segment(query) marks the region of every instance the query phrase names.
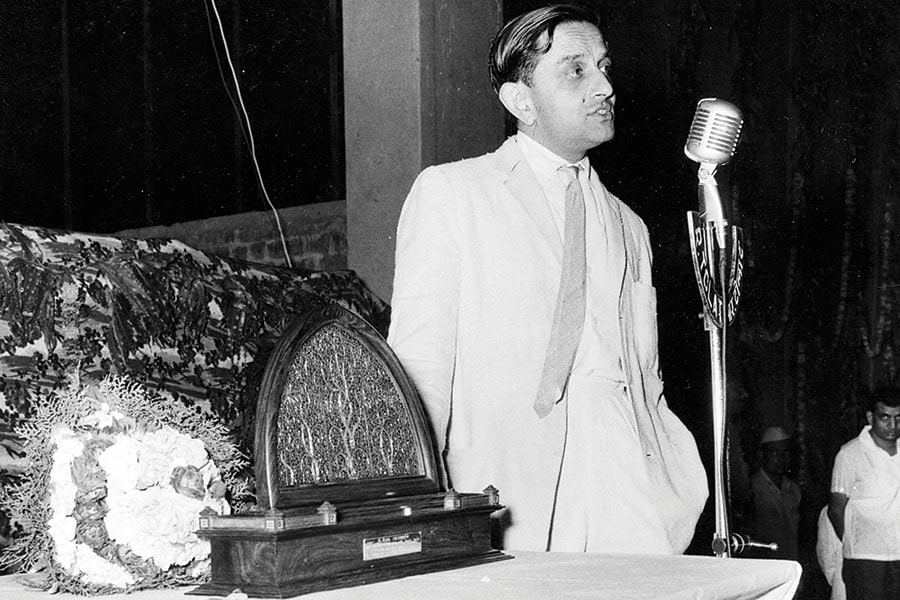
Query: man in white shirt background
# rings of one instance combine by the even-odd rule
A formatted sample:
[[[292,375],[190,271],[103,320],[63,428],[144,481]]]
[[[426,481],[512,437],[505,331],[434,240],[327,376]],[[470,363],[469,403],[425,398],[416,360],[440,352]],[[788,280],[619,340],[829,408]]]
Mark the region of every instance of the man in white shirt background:
[[[900,388],[886,387],[876,390],[871,399],[867,417],[868,424],[857,437],[844,444],[836,456],[832,475],[831,496],[828,513],[837,535],[842,541],[844,559],[842,572],[848,600],[895,600],[900,598],[900,455],[897,441],[900,436]]]

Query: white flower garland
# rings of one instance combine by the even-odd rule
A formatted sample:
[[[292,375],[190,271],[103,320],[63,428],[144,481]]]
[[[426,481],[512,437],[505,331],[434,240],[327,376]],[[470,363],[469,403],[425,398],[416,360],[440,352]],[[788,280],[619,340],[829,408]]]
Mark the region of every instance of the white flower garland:
[[[108,377],[98,386],[81,386],[75,383],[66,395],[51,398],[22,433],[31,464],[25,481],[10,492],[0,491],[0,504],[6,503],[15,517],[38,535],[25,536],[10,548],[5,562],[21,561],[25,568],[50,562],[43,588],[89,594],[120,590],[128,591],[203,580],[209,573],[209,543],[195,535],[200,511],[210,508],[222,515],[231,513],[225,490],[235,491],[235,472],[247,464],[234,445],[228,442],[225,428],[154,396],[125,378]]]

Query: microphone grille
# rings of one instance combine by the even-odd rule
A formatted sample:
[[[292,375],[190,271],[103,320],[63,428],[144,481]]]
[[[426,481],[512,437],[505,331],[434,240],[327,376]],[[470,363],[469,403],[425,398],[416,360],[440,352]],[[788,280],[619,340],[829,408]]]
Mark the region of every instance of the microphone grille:
[[[685,146],[685,154],[694,161],[703,163],[726,164],[733,156],[736,149],[743,123],[742,115],[737,107],[730,103],[723,100],[712,98],[702,99],[698,104]]]

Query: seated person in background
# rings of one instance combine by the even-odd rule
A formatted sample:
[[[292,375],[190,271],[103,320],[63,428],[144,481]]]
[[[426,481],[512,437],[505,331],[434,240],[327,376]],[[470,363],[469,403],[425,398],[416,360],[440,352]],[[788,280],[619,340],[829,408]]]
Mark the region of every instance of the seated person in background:
[[[609,47],[591,15],[576,7],[556,5],[538,9],[511,20],[494,39],[490,51],[490,75],[501,103],[516,120],[519,131],[492,154],[428,168],[417,178],[405,203],[398,225],[394,290],[389,341],[420,392],[453,488],[475,492],[494,484],[506,509],[498,514],[495,544],[506,549],[678,554],[687,547],[707,497],[707,479],[692,436],[667,405],[659,372],[655,290],[651,284],[651,250],[645,223],[602,184],[586,153],[614,136],[614,98]]]
[[[764,432],[759,445],[761,460],[761,468],[752,476],[751,486],[754,503],[754,536],[758,541],[766,543],[776,542],[779,548],[773,552],[767,551],[766,557],[798,560],[799,510],[801,495],[800,487],[786,476],[790,460],[790,436],[783,427],[769,427]]]

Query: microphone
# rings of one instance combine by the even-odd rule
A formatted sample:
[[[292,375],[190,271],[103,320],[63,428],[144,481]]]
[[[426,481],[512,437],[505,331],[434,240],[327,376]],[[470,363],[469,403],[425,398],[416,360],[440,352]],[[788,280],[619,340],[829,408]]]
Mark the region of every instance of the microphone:
[[[684,149],[685,155],[690,159],[701,164],[698,171],[698,191],[701,217],[704,221],[717,223],[723,226],[727,224],[715,180],[714,175],[718,166],[728,163],[735,153],[743,123],[742,113],[736,106],[727,101],[715,98],[704,98],[699,101]]]

